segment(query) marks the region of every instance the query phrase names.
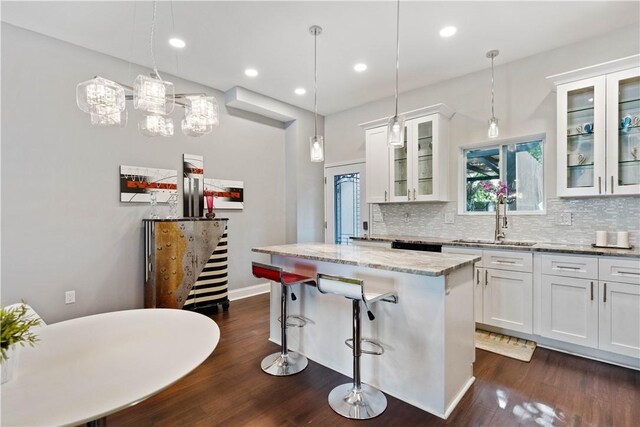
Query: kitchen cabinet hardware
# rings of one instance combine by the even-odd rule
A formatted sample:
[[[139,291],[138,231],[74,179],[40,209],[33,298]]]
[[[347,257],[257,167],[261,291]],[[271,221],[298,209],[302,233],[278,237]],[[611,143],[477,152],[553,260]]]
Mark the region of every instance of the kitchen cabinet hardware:
[[[594,283],[592,280],[590,283],[590,298],[592,302],[594,299]]]
[[[607,284],[608,283],[604,282],[603,299],[603,303],[606,303],[607,301]]]

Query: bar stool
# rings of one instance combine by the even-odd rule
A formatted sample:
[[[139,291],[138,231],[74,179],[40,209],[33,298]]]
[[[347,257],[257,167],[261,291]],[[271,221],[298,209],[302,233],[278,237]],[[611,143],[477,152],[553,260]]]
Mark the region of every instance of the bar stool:
[[[369,319],[373,321],[375,317],[369,308],[369,304],[379,301],[398,303],[397,294],[393,292],[383,293],[365,292],[364,284],[362,280],[322,274],[318,274],[317,286],[320,293],[330,293],[340,295],[352,300],[353,328],[353,338],[344,341],[353,351],[353,382],[335,387],[330,393],[328,399],[330,405],[335,412],[349,419],[369,419],[378,416],[386,409],[387,403],[385,395],[374,387],[361,383],[360,372],[360,357],[362,353],[377,355],[382,355],[384,351],[383,347],[375,341],[361,337],[360,325],[361,321],[360,311],[362,302],[365,306]],[[374,351],[361,349],[361,342],[367,342],[378,349]]]
[[[304,356],[292,351],[288,351],[287,344],[287,327],[303,327],[306,323],[308,319],[301,316],[293,315],[287,315],[289,287],[298,284],[309,284],[315,286],[315,279],[309,277],[287,272],[280,267],[254,262],[252,262],[252,271],[254,276],[260,278],[264,278],[281,284],[281,315],[279,319],[281,326],[281,351],[270,355],[264,358],[261,363],[262,370],[270,375],[279,376],[286,376],[293,375],[300,372],[306,368],[308,364],[308,359]],[[294,302],[297,298],[291,291],[291,298]],[[298,323],[288,322],[291,318],[295,319]]]

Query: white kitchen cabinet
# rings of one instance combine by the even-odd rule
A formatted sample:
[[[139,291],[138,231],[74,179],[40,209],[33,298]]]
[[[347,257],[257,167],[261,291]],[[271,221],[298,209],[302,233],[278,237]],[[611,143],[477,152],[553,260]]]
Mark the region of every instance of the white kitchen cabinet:
[[[474,316],[476,323],[488,325],[525,333],[533,333],[533,293],[532,256],[530,252],[453,247],[443,247],[441,251],[448,253],[480,256],[481,260],[476,262],[474,272]]]
[[[544,254],[535,259],[541,263],[541,273],[538,287],[539,291],[540,335],[564,342],[598,349],[626,356],[640,358],[640,260],[632,258],[595,257]]]
[[[558,157],[557,180],[557,194],[562,197],[628,194],[640,194],[640,72],[637,66],[631,69],[569,82],[557,86],[557,151]],[[626,116],[628,123],[623,124]]]
[[[562,341],[594,348],[598,348],[598,280],[546,275],[542,275],[540,286],[540,302],[541,306],[540,335]]]
[[[405,121],[405,143],[403,147],[391,149],[389,169],[390,173],[391,193],[391,201],[401,202],[418,201],[448,201],[448,170],[444,166],[448,165],[448,121],[442,119],[438,113],[427,116]]]
[[[635,284],[610,282],[600,282],[599,303],[599,349],[637,358],[640,358],[640,286]]]
[[[455,113],[443,103],[402,114],[405,118],[404,146],[397,148],[390,148],[387,144],[387,118],[361,124],[365,129],[366,145],[367,179],[366,198],[368,203],[428,201],[448,201],[448,142],[449,120]]]
[[[389,159],[390,151],[387,142],[387,126],[383,126],[365,130],[366,140],[366,174],[367,178],[366,183],[366,203],[380,203],[388,201],[389,193]]]

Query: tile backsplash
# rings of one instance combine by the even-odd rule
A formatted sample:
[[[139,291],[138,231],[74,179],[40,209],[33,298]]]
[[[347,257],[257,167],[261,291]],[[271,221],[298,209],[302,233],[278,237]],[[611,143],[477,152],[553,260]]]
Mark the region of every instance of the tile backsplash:
[[[640,197],[625,197],[554,199],[547,200],[547,213],[540,215],[510,215],[506,235],[507,240],[528,240],[547,243],[588,244],[594,243],[596,230],[606,230],[609,234],[609,244],[616,244],[616,231],[630,231],[630,244],[637,246],[639,242],[640,226]],[[495,224],[495,215],[457,215],[457,202],[446,202],[442,203],[410,203],[376,204],[371,205],[371,235],[403,235],[425,237],[485,239],[493,239]],[[571,213],[571,225],[560,225],[560,215]],[[454,219],[454,224],[445,224],[445,213]]]

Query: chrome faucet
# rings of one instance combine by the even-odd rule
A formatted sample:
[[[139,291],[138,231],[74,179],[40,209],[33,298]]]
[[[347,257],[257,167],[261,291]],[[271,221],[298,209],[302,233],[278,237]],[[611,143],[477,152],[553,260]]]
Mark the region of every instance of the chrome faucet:
[[[507,217],[506,198],[503,194],[499,194],[497,198],[496,212],[495,231],[494,240],[497,242],[506,237],[504,229],[508,228],[507,226],[508,222]]]

